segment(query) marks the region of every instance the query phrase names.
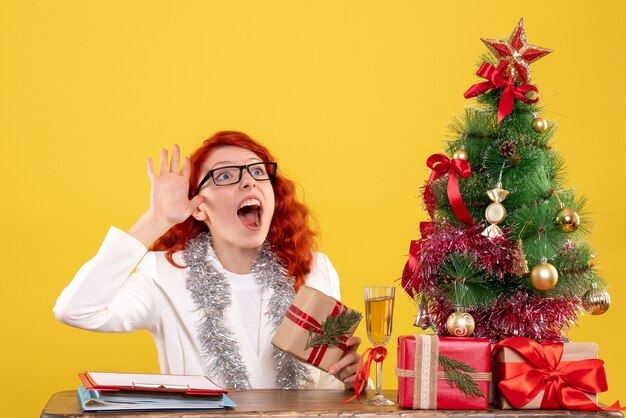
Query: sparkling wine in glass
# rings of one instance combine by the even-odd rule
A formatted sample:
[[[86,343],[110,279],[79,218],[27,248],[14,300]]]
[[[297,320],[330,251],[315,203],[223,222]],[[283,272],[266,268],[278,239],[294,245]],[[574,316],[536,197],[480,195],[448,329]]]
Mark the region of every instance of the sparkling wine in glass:
[[[371,343],[376,347],[380,347],[384,346],[389,342],[392,332],[393,311],[395,295],[395,287],[365,287],[364,293],[367,335]],[[385,398],[382,393],[382,360],[376,363],[376,395],[363,403],[374,405],[393,405],[394,402]]]

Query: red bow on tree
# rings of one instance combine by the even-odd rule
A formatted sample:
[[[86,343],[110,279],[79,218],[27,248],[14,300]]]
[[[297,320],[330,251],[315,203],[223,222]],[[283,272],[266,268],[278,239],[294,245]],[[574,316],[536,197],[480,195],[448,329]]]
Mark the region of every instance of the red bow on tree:
[[[514,103],[515,98],[527,104],[536,103],[539,99],[538,90],[535,86],[527,84],[516,86],[512,78],[506,78],[500,67],[506,67],[506,61],[502,61],[497,68],[488,63],[484,62],[476,74],[488,80],[484,82],[475,84],[464,93],[464,97],[467,99],[477,96],[493,88],[503,88],[498,110],[498,124],[502,121],[504,117],[511,113]],[[530,90],[538,94],[534,99],[529,99],[525,94]]]
[[[540,391],[544,391],[540,409],[562,409],[596,411],[618,411],[622,409],[618,401],[606,408],[601,408],[586,396],[584,392],[591,393],[605,392],[608,388],[607,378],[603,360],[597,359],[587,359],[575,361],[561,361],[564,345],[560,343],[541,344],[531,339],[523,337],[511,337],[502,341],[495,346],[494,351],[502,347],[507,347],[513,350],[523,358],[526,362],[502,363],[505,378],[498,384],[498,388],[513,407],[518,409],[527,404],[537,396]]]
[[[459,190],[457,174],[464,178],[470,177],[471,171],[471,167],[467,161],[460,159],[455,159],[451,160],[446,156],[442,154],[433,154],[427,160],[427,166],[433,170],[431,174],[424,192],[424,203],[432,219],[434,216],[435,200],[430,185],[440,177],[449,172],[449,177],[447,187],[447,193],[452,208],[455,214],[460,221],[467,225],[473,225],[474,221],[464,203]]]

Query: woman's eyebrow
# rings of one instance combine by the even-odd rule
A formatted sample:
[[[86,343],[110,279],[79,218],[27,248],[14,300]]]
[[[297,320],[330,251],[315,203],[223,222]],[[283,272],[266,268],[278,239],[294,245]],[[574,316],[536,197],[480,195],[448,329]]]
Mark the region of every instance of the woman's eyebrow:
[[[232,166],[238,167],[239,166],[232,161],[219,161],[214,164],[213,164],[209,170],[213,170],[217,168]],[[246,164],[253,162],[261,162],[264,160],[262,160],[258,157],[251,157],[246,160]]]
[[[223,165],[225,164],[230,165],[234,165],[234,163],[230,161],[220,161],[215,163],[214,163],[212,167],[214,167],[218,165]]]
[[[232,166],[238,166],[234,162],[226,160],[227,161],[219,161],[213,164],[211,168],[212,169],[217,168],[215,167],[221,165]],[[259,162],[263,161],[260,158],[256,157],[251,157],[246,160],[246,163],[253,162]]]

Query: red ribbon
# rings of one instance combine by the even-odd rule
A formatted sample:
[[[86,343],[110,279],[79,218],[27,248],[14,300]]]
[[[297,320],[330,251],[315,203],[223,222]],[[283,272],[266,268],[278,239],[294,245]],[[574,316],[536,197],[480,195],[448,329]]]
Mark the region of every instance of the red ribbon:
[[[563,343],[555,343],[541,344],[531,339],[523,337],[511,337],[500,342],[494,347],[494,351],[504,347],[508,347],[520,355],[526,362],[502,363],[504,379],[497,385],[501,392],[514,408],[519,409],[535,398],[540,391],[544,391],[540,409],[561,409],[595,411],[618,411],[623,409],[618,401],[606,408],[601,408],[586,396],[584,392],[591,393],[605,392],[608,388],[607,378],[603,360],[597,359],[589,359],[574,361],[561,361],[564,347]]]
[[[514,103],[515,98],[527,104],[535,103],[539,100],[538,89],[534,86],[527,84],[516,86],[513,79],[507,78],[504,75],[499,69],[488,63],[484,62],[476,74],[488,80],[484,82],[472,85],[464,94],[465,99],[474,97],[494,88],[503,88],[498,110],[498,123],[500,123],[504,117],[511,113]],[[530,99],[525,95],[529,91],[533,91],[538,94],[534,99]]]
[[[432,171],[424,192],[424,199],[426,207],[431,217],[434,217],[435,200],[434,195],[430,187],[431,183],[448,172],[449,176],[447,187],[448,198],[455,214],[460,221],[467,225],[473,225],[474,222],[464,203],[459,190],[457,175],[466,178],[470,176],[471,172],[471,167],[467,161],[460,159],[455,159],[451,160],[446,156],[442,154],[433,154],[427,160],[427,165]]]
[[[419,293],[420,278],[414,276],[418,263],[418,255],[421,251],[422,244],[421,240],[411,240],[408,258],[403,270],[401,284],[403,288],[411,298],[414,298],[413,290]]]
[[[471,167],[467,161],[460,159],[450,159],[443,154],[433,154],[427,160],[427,165],[432,171],[424,191],[424,202],[431,219],[434,219],[435,199],[434,195],[431,189],[431,184],[436,180],[448,172],[447,194],[452,208],[455,214],[460,221],[467,225],[473,225],[474,222],[472,217],[465,205],[459,190],[457,174],[466,179],[471,175]],[[432,222],[422,222],[420,225],[421,239],[417,241],[411,241],[408,260],[404,268],[401,281],[403,289],[413,298],[413,290],[419,293],[420,279],[416,273],[419,262],[419,256],[422,246],[422,239],[424,239],[432,228]]]
[[[386,348],[383,346],[366,349],[360,358],[355,376],[354,387],[355,394],[351,397],[342,403],[347,403],[351,402],[355,399],[360,399],[360,395],[365,388],[369,380],[370,370],[372,361],[377,362],[375,363],[381,362],[386,358],[387,352]]]
[[[401,283],[404,290],[410,297],[414,298],[413,290],[414,291],[419,294],[419,288],[421,281],[418,272],[418,268],[421,250],[422,252],[423,241],[427,236],[429,234],[432,227],[432,222],[420,222],[420,232],[421,236],[420,240],[411,240],[408,259],[405,265],[402,275]]]
[[[313,317],[307,314],[296,306],[292,304],[287,310],[286,317],[299,326],[311,332],[321,334],[321,324]],[[319,366],[328,348],[327,344],[315,348],[314,346],[307,360],[307,362],[315,366]],[[339,302],[336,303],[330,315],[335,318],[339,313],[344,313],[348,308]],[[348,337],[342,336],[340,338],[343,342],[336,346],[343,351],[347,351],[347,347],[345,343]]]

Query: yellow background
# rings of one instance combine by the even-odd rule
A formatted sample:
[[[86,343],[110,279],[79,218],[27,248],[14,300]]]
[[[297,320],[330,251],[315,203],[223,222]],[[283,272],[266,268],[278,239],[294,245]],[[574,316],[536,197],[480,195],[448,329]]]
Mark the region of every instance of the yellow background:
[[[624,48],[626,7],[622,1],[512,2],[334,1],[311,2],[275,1],[1,1],[0,6],[0,67],[1,209],[0,398],[4,416],[36,416],[52,393],[78,387],[77,372],[88,370],[158,372],[155,349],[149,334],[107,335],[73,329],[56,322],[51,311],[57,296],[82,264],[95,253],[110,224],[127,229],[147,206],[149,184],[145,172],[145,158],[176,141],[188,153],[215,130],[240,129],[263,141],[277,156],[282,170],[301,186],[303,199],[310,206],[320,230],[319,248],[329,255],[340,275],[346,304],[361,308],[363,285],[392,285],[402,271],[410,240],[416,238],[419,222],[425,220],[417,190],[429,174],[424,163],[429,155],[442,151],[449,120],[470,104],[461,95],[474,82],[479,56],[487,51],[478,38],[506,38],[523,15],[529,42],[557,51],[532,65],[533,80],[539,85],[545,117],[558,123],[560,130],[553,144],[567,161],[567,184],[589,197],[590,213],[582,220],[596,222],[591,239],[614,302],[608,313],[599,317],[585,316],[569,335],[576,341],[596,341],[607,365],[611,388],[602,401],[626,400],[626,367],[623,361],[625,304],[623,274],[624,205]],[[394,337],[415,332],[413,303],[401,294],[396,304]],[[395,343],[391,343],[384,379],[385,388],[394,388]]]

